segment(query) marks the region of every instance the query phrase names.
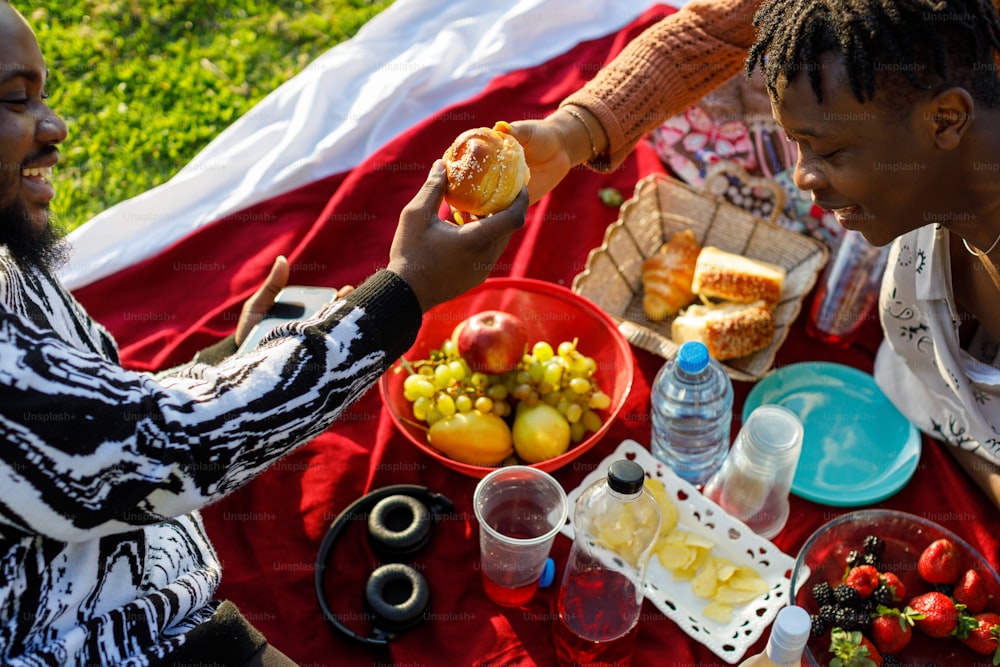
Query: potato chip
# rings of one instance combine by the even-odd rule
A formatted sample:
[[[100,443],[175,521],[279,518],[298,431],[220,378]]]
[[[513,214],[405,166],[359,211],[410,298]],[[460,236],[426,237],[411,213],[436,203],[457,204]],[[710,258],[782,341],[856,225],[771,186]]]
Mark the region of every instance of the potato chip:
[[[715,545],[715,543],[709,539],[696,534],[692,532],[687,532],[684,537],[685,541],[689,546],[698,547],[708,550],[712,549]]]
[[[719,581],[724,582],[728,581],[740,568],[730,561],[724,559],[720,559],[717,570],[717,574]]]
[[[727,585],[739,590],[745,590],[756,595],[760,595],[768,590],[768,585],[756,572],[751,569],[743,567],[737,570],[736,574],[727,580]]]
[[[650,478],[646,478],[644,485],[650,491],[657,503],[660,510],[661,518],[661,523],[660,536],[665,535],[676,527],[679,517],[679,512],[675,504],[669,498],[665,487],[661,481]]]
[[[697,595],[704,598],[712,598],[715,594],[718,587],[717,570],[715,563],[715,559],[709,556],[698,570],[691,582],[693,592]]]
[[[661,481],[647,478],[644,484],[659,505],[661,516],[661,531],[654,550],[661,565],[672,574],[674,581],[689,581],[694,595],[711,601],[702,612],[705,618],[724,624],[731,622],[735,606],[746,604],[769,590],[769,586],[753,568],[738,565],[730,560],[713,554],[716,545],[711,539],[697,533],[679,528],[679,510]],[[615,522],[608,530],[621,531],[628,529],[625,522]]]
[[[683,569],[689,567],[694,560],[696,554],[690,549],[682,544],[672,543],[667,543],[661,548],[657,550],[657,556],[659,561],[664,568],[668,570]]]
[[[728,624],[732,619],[733,607],[727,604],[716,602],[712,602],[703,609],[703,615],[704,617],[722,624]]]
[[[729,582],[718,588],[714,598],[715,601],[735,605],[744,604],[758,597],[759,593],[742,589],[733,588]]]

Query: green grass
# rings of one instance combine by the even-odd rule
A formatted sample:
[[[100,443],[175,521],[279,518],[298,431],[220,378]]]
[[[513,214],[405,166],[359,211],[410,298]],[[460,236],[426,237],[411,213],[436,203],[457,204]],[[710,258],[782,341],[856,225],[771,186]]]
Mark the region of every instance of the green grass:
[[[51,208],[66,229],[73,229],[111,205],[165,182],[213,138],[267,94],[300,71],[318,55],[355,34],[366,21],[391,4],[391,0],[49,0],[29,3],[13,1],[33,26],[50,70],[49,103],[67,122],[69,135],[61,150],[62,160],[54,175],[57,194]]]

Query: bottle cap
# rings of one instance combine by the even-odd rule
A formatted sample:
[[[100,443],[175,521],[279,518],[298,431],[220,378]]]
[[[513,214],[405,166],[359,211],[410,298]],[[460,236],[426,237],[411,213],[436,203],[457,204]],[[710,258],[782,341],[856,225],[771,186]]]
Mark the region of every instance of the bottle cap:
[[[549,557],[545,561],[538,585],[541,588],[547,588],[553,583],[555,575],[555,566],[553,558]]]
[[[800,656],[810,636],[811,630],[811,620],[809,614],[804,608],[792,605],[784,607],[779,611],[772,628],[768,644],[768,654],[774,662],[781,663]]]
[[[643,488],[645,477],[645,470],[637,463],[627,459],[623,459],[612,462],[608,470],[608,483],[612,490],[623,495],[632,495],[640,492]]]
[[[677,356],[678,363],[682,371],[689,373],[699,373],[709,364],[709,356],[708,349],[704,344],[699,341],[687,341],[680,346]]]

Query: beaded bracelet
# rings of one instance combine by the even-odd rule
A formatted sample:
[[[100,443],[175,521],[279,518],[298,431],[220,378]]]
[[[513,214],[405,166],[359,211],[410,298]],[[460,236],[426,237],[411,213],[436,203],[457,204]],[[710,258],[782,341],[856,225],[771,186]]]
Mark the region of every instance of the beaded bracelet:
[[[592,152],[590,160],[592,160],[597,157],[598,153],[594,139],[594,136],[588,124],[581,114],[568,106],[564,106],[560,108],[565,111],[578,120],[584,127],[590,141]]]

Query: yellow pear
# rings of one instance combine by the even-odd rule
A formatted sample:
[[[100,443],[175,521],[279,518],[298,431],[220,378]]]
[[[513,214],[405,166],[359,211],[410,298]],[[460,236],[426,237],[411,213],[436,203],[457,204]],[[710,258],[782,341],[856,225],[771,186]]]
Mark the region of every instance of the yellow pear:
[[[433,447],[452,459],[468,464],[490,466],[500,463],[513,452],[511,431],[504,420],[492,413],[484,414],[475,409],[467,412],[459,412],[435,422],[428,431],[428,441]]]
[[[521,459],[528,463],[536,463],[562,455],[568,450],[571,439],[570,425],[563,415],[555,408],[541,401],[532,406],[528,406],[523,402],[519,403],[512,429],[514,450]]]

